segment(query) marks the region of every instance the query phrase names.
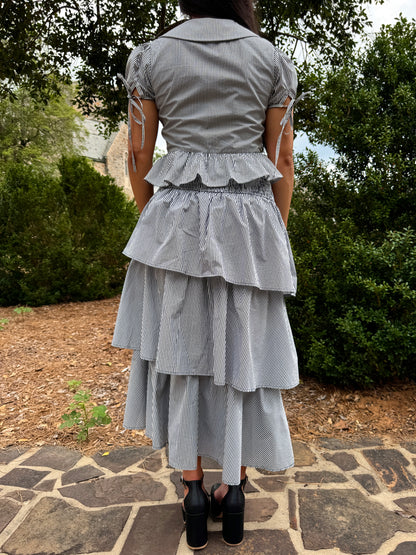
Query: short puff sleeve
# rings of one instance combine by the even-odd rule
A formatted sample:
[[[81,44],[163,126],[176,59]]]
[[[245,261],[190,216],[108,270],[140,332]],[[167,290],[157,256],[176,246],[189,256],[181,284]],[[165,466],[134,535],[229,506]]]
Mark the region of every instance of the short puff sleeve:
[[[154,100],[155,97],[151,83],[151,52],[150,43],[144,43],[136,48],[130,55],[127,62],[125,77],[120,74],[117,75],[122,81],[127,91],[129,102],[128,133],[130,146],[133,147],[132,139],[131,120],[142,127],[141,149],[143,149],[145,141],[145,117],[142,100]],[[136,172],[136,164],[134,154],[132,157],[133,168]],[[137,89],[137,94],[133,92]]]
[[[269,99],[268,108],[275,107],[284,107],[285,100],[289,97],[293,100],[296,96],[297,87],[298,83],[296,70],[292,61],[286,54],[282,53],[279,49],[275,48],[274,53],[274,84],[272,92]]]
[[[150,43],[143,43],[135,48],[130,55],[127,62],[125,75],[130,95],[136,88],[141,99],[154,100],[155,96],[151,82],[151,72],[152,68],[151,63],[151,48]]]

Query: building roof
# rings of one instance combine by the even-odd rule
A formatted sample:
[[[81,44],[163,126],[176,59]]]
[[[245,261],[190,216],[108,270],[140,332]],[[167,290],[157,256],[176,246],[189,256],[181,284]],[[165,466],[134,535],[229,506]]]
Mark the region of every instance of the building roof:
[[[99,128],[100,122],[96,120],[88,118],[83,119],[83,125],[86,131],[81,149],[83,155],[92,160],[98,162],[105,162],[107,153],[117,135],[117,132],[113,132],[107,139]]]

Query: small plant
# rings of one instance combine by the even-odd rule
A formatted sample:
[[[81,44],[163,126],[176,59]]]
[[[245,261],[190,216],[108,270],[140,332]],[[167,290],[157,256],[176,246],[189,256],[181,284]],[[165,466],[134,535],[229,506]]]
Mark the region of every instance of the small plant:
[[[20,315],[23,314],[32,312],[32,310],[30,307],[24,306],[18,306],[20,307],[16,307],[14,310],[15,313]]]
[[[77,441],[88,441],[89,428],[108,425],[111,421],[111,417],[107,414],[107,407],[104,405],[96,406],[91,400],[91,391],[80,389],[82,382],[77,380],[72,380],[68,382],[68,388],[74,393],[73,400],[68,408],[68,412],[62,415],[62,422],[59,429],[77,426],[79,430],[77,436]]]
[[[4,326],[9,323],[9,320],[6,318],[1,318],[0,321],[0,331],[4,330]]]

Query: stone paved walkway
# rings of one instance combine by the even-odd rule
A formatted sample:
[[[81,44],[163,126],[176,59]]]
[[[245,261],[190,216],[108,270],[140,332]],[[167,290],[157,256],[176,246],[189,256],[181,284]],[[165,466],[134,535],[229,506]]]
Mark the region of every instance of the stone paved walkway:
[[[100,554],[125,555],[182,555],[193,553],[186,547],[179,503],[182,495],[179,473],[167,467],[166,452],[145,447],[121,449],[88,457],[64,448],[44,446],[36,449],[11,448],[0,451],[0,555]],[[312,445],[294,441],[296,466],[279,474],[250,468],[246,499],[245,541],[240,547],[229,548],[221,540],[220,523],[209,522],[209,545],[200,555],[241,554],[345,554],[416,555],[416,441],[392,446],[376,438],[356,441],[323,438]],[[221,477],[216,463],[204,460],[206,483],[208,488]]]

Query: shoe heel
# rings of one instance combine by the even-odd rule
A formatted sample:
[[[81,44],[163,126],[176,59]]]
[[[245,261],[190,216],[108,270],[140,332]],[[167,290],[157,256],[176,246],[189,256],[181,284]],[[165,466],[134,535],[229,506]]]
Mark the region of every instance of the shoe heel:
[[[243,541],[244,529],[244,512],[236,513],[227,513],[225,510],[223,513],[223,526],[222,530],[223,538],[224,542],[229,545],[239,545]]]
[[[188,547],[195,550],[202,549],[206,546],[208,542],[207,523],[207,513],[201,513],[199,514],[185,514],[186,522],[186,539]]]

